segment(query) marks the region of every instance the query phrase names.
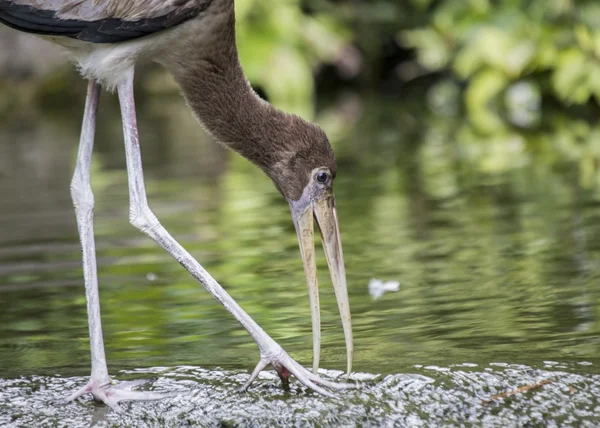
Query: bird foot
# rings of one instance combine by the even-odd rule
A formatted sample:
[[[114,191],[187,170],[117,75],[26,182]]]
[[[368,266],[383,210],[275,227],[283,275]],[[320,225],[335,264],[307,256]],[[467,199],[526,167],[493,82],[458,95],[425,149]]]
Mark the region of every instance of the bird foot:
[[[240,388],[240,392],[246,391],[251,384],[255,381],[261,371],[265,369],[269,365],[273,367],[284,384],[287,385],[291,375],[295,376],[303,385],[320,394],[332,398],[337,396],[326,389],[339,390],[349,389],[358,387],[354,384],[332,382],[321,378],[307,370],[289,356],[281,347],[278,346],[268,352],[261,352],[261,358],[247,382]]]
[[[96,401],[105,403],[108,406],[119,413],[123,411],[118,403],[125,401],[144,401],[157,400],[168,397],[168,395],[144,391],[136,391],[132,389],[149,382],[145,380],[126,381],[115,383],[110,380],[100,380],[91,378],[89,382],[83,387],[72,394],[64,401],[67,403],[87,394],[91,394]]]

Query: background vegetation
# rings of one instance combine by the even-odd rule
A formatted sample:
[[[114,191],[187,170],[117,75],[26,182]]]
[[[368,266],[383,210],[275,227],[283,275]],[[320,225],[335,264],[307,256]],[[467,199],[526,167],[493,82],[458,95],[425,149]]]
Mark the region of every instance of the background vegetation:
[[[581,182],[587,187],[597,186],[600,144],[597,120],[600,95],[600,3],[593,1],[557,0],[504,1],[476,0],[408,0],[338,1],[312,0],[279,2],[275,5],[258,0],[236,2],[240,21],[239,41],[242,60],[252,82],[261,88],[274,103],[304,114],[311,110],[316,93],[322,96],[339,88],[404,100],[414,97],[423,102],[418,108],[421,114],[457,118],[452,128],[462,153],[486,172],[500,172],[523,166],[532,155],[554,167],[565,161],[579,161]]]
[[[245,71],[258,92],[280,107],[314,119],[325,128],[335,149],[339,167],[336,189],[355,330],[358,369],[374,373],[413,373],[415,365],[473,363],[506,362],[543,366],[542,362],[567,361],[586,363],[595,377],[585,388],[596,389],[600,330],[600,129],[598,125],[599,8],[594,1],[542,0],[519,1],[453,0],[236,0],[239,50]],[[0,377],[44,372],[88,375],[89,353],[77,228],[68,191],[80,127],[85,84],[55,50],[35,38],[0,27]],[[309,315],[304,280],[289,208],[263,173],[207,138],[180,97],[178,88],[162,68],[149,65],[138,69],[137,104],[147,186],[152,207],[165,226],[208,268],[263,327],[304,363],[311,359]],[[102,96],[92,174],[96,205],[96,230],[105,334],[111,369],[185,364],[246,369],[257,348],[236,322],[165,253],[131,227],[127,220],[128,197],[119,109],[114,96]],[[343,368],[344,344],[322,251],[318,255],[323,310],[324,366]],[[373,301],[366,285],[374,277],[400,281],[400,290]],[[467,386],[470,392],[482,386],[476,382]],[[562,391],[559,406],[566,404]]]
[[[314,98],[314,79],[334,67],[338,85],[344,82],[373,87],[395,80],[405,83],[420,77],[431,76],[457,84],[471,113],[497,97],[506,97],[511,108],[517,93],[525,90],[531,108],[538,107],[542,98],[550,97],[562,106],[597,103],[600,97],[600,4],[592,0],[511,0],[500,2],[488,0],[370,0],[287,0],[275,3],[263,0],[236,0],[239,46],[245,69],[251,81],[262,86],[266,93],[278,102],[299,108]],[[3,48],[1,77],[26,79],[39,76],[38,70],[49,71],[43,52],[38,48],[36,58],[29,58],[29,70],[19,50],[35,50],[4,28],[1,41]]]
[[[486,169],[504,169],[513,163],[501,153],[520,147],[529,150],[549,148],[561,158],[582,160],[582,179],[590,185],[600,157],[596,120],[600,95],[600,3],[593,1],[557,0],[502,1],[480,0],[336,0],[289,0],[274,2],[262,0],[236,0],[240,54],[248,77],[264,96],[280,107],[309,117],[315,114],[315,100],[324,100],[341,89],[405,99],[411,94],[423,100],[426,111],[445,116],[460,116],[465,126],[456,130],[459,139],[480,148],[469,150],[478,152]],[[0,111],[7,114],[15,110],[15,103],[47,101],[51,103],[74,93],[80,96],[82,88],[70,84],[71,79],[64,79],[65,68],[54,69],[48,64],[64,64],[44,43],[2,28],[0,43]],[[165,91],[164,72],[151,69],[150,79],[141,81],[144,88]],[[534,147],[525,148],[523,131],[527,132],[529,141],[537,141]],[[560,143],[547,144],[547,136],[559,134]],[[496,161],[490,166],[485,150],[491,150]],[[16,86],[14,82],[38,82],[42,84]]]

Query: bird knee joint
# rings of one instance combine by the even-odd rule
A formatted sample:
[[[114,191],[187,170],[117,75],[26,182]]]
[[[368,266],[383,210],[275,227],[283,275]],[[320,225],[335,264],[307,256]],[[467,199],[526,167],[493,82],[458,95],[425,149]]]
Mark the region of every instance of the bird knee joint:
[[[93,210],[94,206],[94,196],[91,187],[77,184],[79,183],[71,183],[71,195],[74,206],[76,210],[89,211]]]
[[[157,218],[152,211],[147,207],[139,209],[131,209],[130,211],[129,220],[132,225],[143,232],[144,232],[157,226],[159,222]]]

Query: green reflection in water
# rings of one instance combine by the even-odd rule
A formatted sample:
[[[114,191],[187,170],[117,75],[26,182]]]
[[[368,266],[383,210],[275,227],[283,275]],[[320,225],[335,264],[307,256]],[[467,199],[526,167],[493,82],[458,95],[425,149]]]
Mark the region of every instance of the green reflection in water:
[[[405,104],[353,99],[364,112],[348,116],[345,107],[321,112],[324,125],[331,129],[340,165],[336,188],[354,324],[357,372],[394,373],[411,371],[414,365],[503,362],[539,365],[545,360],[599,362],[600,199],[595,172],[587,164],[593,156],[595,127],[558,118],[551,129],[528,135],[509,130],[490,136],[477,135],[461,118],[432,116]],[[166,226],[272,336],[304,365],[311,362],[310,317],[302,267],[288,207],[262,173],[242,159],[231,156],[204,136],[179,99],[161,98],[141,104],[141,131],[151,207]],[[0,377],[27,374],[87,374],[89,367],[87,324],[75,223],[68,194],[68,183],[78,129],[74,120],[44,117],[38,122],[49,131],[10,137],[12,162],[22,162],[17,179],[27,191],[17,195],[6,179],[0,187],[2,230],[7,230],[0,252]],[[258,357],[257,348],[229,314],[176,263],[127,223],[127,192],[115,105],[103,109],[94,176],[99,267],[104,331],[110,369],[186,365],[250,369]],[[322,306],[323,337],[322,366],[344,369],[344,341],[324,256],[319,249],[318,264]],[[373,300],[366,286],[371,278],[400,281],[400,289]],[[54,153],[53,157],[27,158],[35,150]]]

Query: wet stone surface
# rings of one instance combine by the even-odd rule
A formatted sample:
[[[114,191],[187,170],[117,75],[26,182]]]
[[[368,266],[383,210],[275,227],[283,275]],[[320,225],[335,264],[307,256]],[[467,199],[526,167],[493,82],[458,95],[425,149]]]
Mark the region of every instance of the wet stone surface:
[[[443,367],[415,367],[412,373],[379,376],[363,373],[354,374],[351,378],[359,388],[340,392],[338,399],[325,399],[292,382],[289,390],[284,392],[274,372],[265,372],[247,394],[235,392],[247,377],[246,373],[185,367],[138,370],[119,373],[119,379],[151,379],[143,388],[157,392],[177,394],[158,401],[123,404],[123,413],[119,414],[87,397],[66,405],[59,400],[86,381],[83,377],[27,377],[0,380],[0,425],[14,427],[53,426],[204,426],[418,426],[482,424],[486,426],[595,426],[600,417],[600,375],[587,375],[581,366],[549,365],[544,370],[526,366],[498,363],[482,367],[472,364]],[[344,374],[334,371],[322,371],[321,375],[328,379],[343,380]],[[515,393],[517,388],[544,383],[523,393]]]

